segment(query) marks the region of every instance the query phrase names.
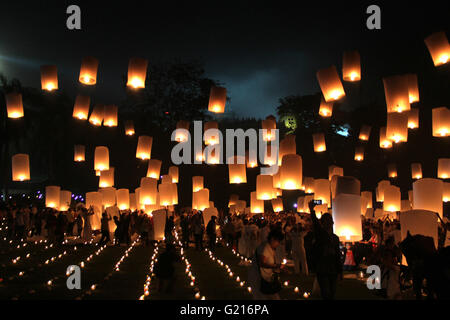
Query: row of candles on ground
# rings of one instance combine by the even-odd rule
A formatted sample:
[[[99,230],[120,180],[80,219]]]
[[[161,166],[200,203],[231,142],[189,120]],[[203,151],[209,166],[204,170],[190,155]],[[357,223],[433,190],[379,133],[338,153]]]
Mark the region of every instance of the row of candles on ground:
[[[158,257],[159,250],[159,246],[155,246],[151,259],[150,263],[149,272],[146,276],[146,281],[144,285],[144,294],[140,296],[139,300],[143,300],[150,295],[150,287],[152,279],[154,275],[153,271],[155,263],[158,262],[157,255]]]

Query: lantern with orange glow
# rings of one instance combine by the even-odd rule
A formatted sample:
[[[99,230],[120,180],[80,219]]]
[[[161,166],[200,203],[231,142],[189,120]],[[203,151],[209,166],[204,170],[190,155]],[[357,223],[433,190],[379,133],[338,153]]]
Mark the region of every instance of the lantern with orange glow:
[[[116,127],[118,123],[118,107],[114,105],[106,105],[104,108],[104,125],[108,127]]]
[[[317,72],[317,77],[321,90],[326,102],[336,101],[339,100],[345,96],[345,92],[339,77],[337,70],[335,66],[330,66],[332,67],[322,69]]]
[[[79,78],[80,83],[87,85],[95,85],[97,82],[97,76],[99,63],[98,59],[97,59],[93,57],[85,57],[82,61]]]
[[[22,118],[24,115],[23,105],[22,94],[13,92],[11,93],[6,94],[6,102],[8,118],[15,119]]]
[[[264,213],[264,202],[263,200],[259,200],[258,201],[256,192],[251,192],[250,208],[251,212],[251,213],[256,214]]]
[[[443,31],[437,32],[432,34],[425,39],[425,43],[428,49],[433,60],[433,62],[436,67],[446,64],[450,61],[450,46],[447,38],[445,33]]]
[[[385,190],[390,184],[390,181],[384,180],[378,183],[376,190],[376,194],[377,202],[384,202],[384,198]]]
[[[178,205],[178,187],[176,183],[171,183],[170,185],[172,189],[172,205]],[[214,205],[213,206],[214,208]]]
[[[304,184],[305,190],[304,190],[306,194],[313,194],[314,192],[314,178],[310,177],[305,177],[304,180]]]
[[[117,205],[120,210],[126,210],[130,209],[130,194],[128,189],[120,189],[116,191],[116,201]]]
[[[314,151],[317,152],[317,153],[326,151],[326,148],[325,137],[323,133],[315,133],[317,134],[313,134],[313,137]]]
[[[129,210],[133,211],[137,210],[138,206],[137,208],[137,203],[136,194],[134,193],[130,193],[129,196]]]
[[[210,94],[210,98],[208,107],[208,111],[215,113],[223,113],[225,112],[225,108],[227,97],[227,92],[226,88],[213,86],[211,88]]]
[[[281,198],[276,198],[271,200],[273,210],[275,213],[279,213],[279,212],[283,211],[283,202]]]
[[[263,141],[269,142],[270,141],[274,141],[276,137],[276,132],[275,134],[276,126],[276,120],[273,118],[269,118],[269,116],[266,120],[262,120],[262,124],[261,124],[263,132]]]
[[[93,230],[99,230],[101,226],[101,220],[103,201],[103,197],[101,193],[99,192],[90,192],[86,193],[86,208],[89,209],[92,207],[94,212],[94,215],[88,217],[87,219],[90,219],[90,223],[92,227]]]
[[[29,155],[27,154],[17,154],[12,157],[12,180],[15,181],[26,181],[30,180],[30,174]]]
[[[345,194],[339,194],[333,201],[332,210],[332,214],[334,222],[334,230],[341,240],[342,241],[350,241],[354,242],[362,240],[361,204],[361,195]]]
[[[211,165],[215,165],[221,163],[221,148],[219,147],[212,147],[214,148],[205,149],[204,154],[205,152],[206,164]]]
[[[228,205],[229,208],[234,205],[236,205],[239,200],[239,195],[235,194],[231,194],[230,197]]]
[[[286,190],[300,190],[302,185],[302,160],[301,156],[294,154],[289,154],[284,156],[282,160],[282,164],[280,172],[280,177],[281,189]]]
[[[84,162],[85,160],[85,146],[83,145],[75,145],[74,148],[74,161],[77,162]]]
[[[128,136],[133,136],[135,133],[134,124],[132,120],[129,120],[125,121],[125,134]]]
[[[273,178],[273,187],[276,189],[281,189],[281,170],[277,170],[279,171],[275,174],[272,174]]]
[[[169,175],[163,175],[161,179],[161,183],[164,184],[168,184],[173,183],[172,181],[172,177]]]
[[[387,113],[400,113],[410,110],[410,102],[408,81],[408,77],[405,75],[398,75],[384,78],[383,79],[385,93],[385,97],[387,106]]]
[[[356,82],[361,80],[361,68],[360,55],[358,51],[345,51],[343,57],[343,67],[342,72],[344,81]]]
[[[100,104],[96,105],[95,105],[91,114],[89,118],[89,122],[94,125],[97,126],[101,126],[104,119],[105,111],[105,106]]]
[[[364,141],[368,141],[370,137],[371,130],[371,126],[365,125],[363,125],[360,130],[359,139],[359,140]]]
[[[95,151],[94,162],[94,170],[105,171],[105,170],[109,170],[109,152],[108,148],[103,146],[98,146],[100,147],[96,147]]]
[[[51,208],[58,209],[60,205],[60,197],[61,187],[57,186],[47,186],[45,190],[46,191],[45,196],[45,204],[47,208]]]
[[[246,170],[245,159],[241,159],[240,157],[233,157],[230,160],[228,164],[229,174],[229,183],[232,184],[236,184],[247,183],[247,179]],[[239,164],[243,162],[245,162],[243,164]]]
[[[278,157],[279,151],[279,149],[277,145],[270,143],[266,144],[263,144],[262,148],[264,148],[263,153],[264,151],[264,155],[262,163],[269,166],[274,166],[278,161],[279,155]]]
[[[179,181],[179,168],[176,166],[171,166],[168,171],[168,172],[172,179],[172,183],[178,183]]]
[[[193,188],[193,192],[196,192],[204,188],[204,177],[202,176],[193,176],[192,179]]]
[[[158,180],[152,178],[146,177],[145,177],[141,179],[141,181],[139,195],[139,200],[140,204],[147,205],[153,205],[157,204],[157,192],[158,194],[157,184]]]
[[[250,157],[249,151],[246,151],[246,164],[247,168],[254,168],[258,167],[258,163],[256,153],[255,153],[253,157]]]
[[[138,140],[137,150],[136,153],[136,157],[143,160],[147,160],[151,159],[151,155],[153,140],[153,138],[148,136],[140,136]]]
[[[449,202],[450,200],[450,182],[444,182],[443,185],[443,202]]]
[[[395,212],[400,211],[401,207],[401,193],[400,188],[397,187],[392,185],[391,185],[385,187],[384,194],[384,198],[383,207],[384,211],[389,212]]]
[[[392,164],[388,164],[387,169],[388,173],[388,177],[391,178],[397,178],[397,169],[395,164],[391,163]]]
[[[419,93],[418,84],[417,74],[408,74],[406,75],[408,83],[409,101],[410,103],[414,103],[420,101]]]
[[[400,211],[403,212],[412,210],[412,207],[409,200],[401,200],[401,207]]]
[[[134,89],[138,89],[145,88],[145,83],[147,75],[148,60],[140,58],[131,58],[129,62],[128,71],[128,77],[127,86]]]
[[[61,190],[60,193],[60,202],[59,209],[57,210],[65,212],[69,210],[72,198],[72,193],[71,191]]]
[[[101,173],[101,171],[99,170],[95,170],[96,176],[99,177],[100,177]]]
[[[442,159],[438,159],[438,172],[437,174],[438,178],[443,179],[449,179],[450,177],[450,158],[440,158]]]
[[[219,138],[220,140],[218,129],[218,123],[215,121],[209,121],[211,122],[206,122],[204,125],[204,130],[205,134],[204,135],[204,139],[205,145],[215,145],[219,143]]]
[[[422,168],[421,163],[412,163],[411,166],[411,171],[412,179],[421,179],[422,177]]]
[[[380,148],[386,149],[391,148],[392,148],[392,141],[387,138],[386,133],[386,127],[382,127],[380,128],[380,132],[379,134],[380,138],[379,142]]]
[[[149,160],[148,165],[147,177],[149,177],[158,180],[160,179],[160,174],[162,163],[162,161],[154,159],[150,159],[152,160]]]
[[[436,137],[446,137],[450,136],[450,109],[449,109],[445,107],[438,107],[440,108],[436,108],[432,109],[432,118],[433,136]]]
[[[419,126],[419,109],[417,108],[411,108],[411,109],[408,113],[408,128],[411,129],[417,129]]]
[[[321,200],[323,205],[324,204],[328,204],[330,208],[331,205],[330,196],[331,189],[330,188],[330,181],[327,179],[315,179],[314,182],[314,200]]]
[[[51,91],[58,90],[58,84],[57,67],[53,65],[44,65],[46,66],[41,66],[41,84],[42,90]]]
[[[181,120],[177,122],[176,126],[175,141],[180,142],[187,142],[189,139],[189,133],[190,123],[189,121],[185,121]]]
[[[368,191],[365,191],[361,192],[361,198],[362,214],[366,213],[365,212],[365,210],[369,208],[373,208],[373,200],[372,192]],[[363,212],[364,210],[364,213]]]
[[[167,211],[158,209],[156,210],[152,210],[154,229],[154,239],[152,240],[159,241],[163,241],[165,238],[165,232],[166,216],[166,212]]]
[[[113,187],[114,185],[114,174],[115,170],[114,167],[110,167],[109,170],[105,170],[101,171],[99,182],[99,187],[102,188],[106,188]]]
[[[298,213],[302,213],[306,211],[304,209],[305,197],[303,196],[299,197],[298,196],[297,203],[297,211]]]
[[[81,120],[86,120],[88,119],[90,104],[90,96],[78,95],[76,98],[73,111],[73,118],[75,118]]]
[[[333,102],[327,102],[322,98],[319,109],[319,115],[323,117],[330,117],[332,116],[333,108]]]
[[[108,208],[112,207],[116,205],[116,194],[117,190],[113,187],[105,187],[107,188],[103,188],[98,191],[102,196],[102,205],[105,207],[103,208]]]
[[[356,146],[355,149],[355,153],[354,160],[360,162],[364,160],[364,147],[362,146]]]
[[[275,198],[275,190],[273,187],[273,177],[269,175],[258,175],[257,178],[256,189],[257,195],[257,199],[260,200],[270,200]]]
[[[159,190],[160,200],[159,204],[164,207],[167,207],[173,204],[173,193],[172,184],[170,183],[168,184],[160,184],[159,186]]]
[[[344,174],[344,169],[340,167],[334,165],[330,165],[328,169],[329,173],[329,178],[330,182],[332,178],[334,176],[343,176]]]
[[[292,134],[288,134],[283,140],[282,139],[279,146],[278,165],[281,166],[283,156],[288,155],[295,155],[296,153],[296,136]]]
[[[386,138],[396,143],[407,142],[408,136],[408,113],[388,113],[387,117]]]
[[[192,195],[194,199],[195,197],[195,208],[193,205],[193,209],[199,210],[202,211],[210,206],[209,199],[209,190],[207,189],[202,189]]]
[[[413,209],[415,210],[419,209],[432,211],[438,213],[441,218],[443,217],[443,204],[442,200],[443,196],[443,181],[438,179],[425,178],[418,180],[413,183]]]

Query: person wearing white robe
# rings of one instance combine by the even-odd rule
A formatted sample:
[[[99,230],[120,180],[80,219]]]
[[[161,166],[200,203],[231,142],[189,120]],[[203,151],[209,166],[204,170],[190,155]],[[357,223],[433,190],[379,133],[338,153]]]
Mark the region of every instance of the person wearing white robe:
[[[87,242],[91,240],[92,236],[91,217],[92,216],[94,215],[94,212],[92,208],[88,209],[90,210],[82,210],[82,215],[84,222],[84,224],[82,234],[82,240],[83,242]]]
[[[299,224],[294,228],[293,228],[291,232],[292,244],[292,254],[293,256],[295,273],[298,274],[300,273],[300,268],[301,266],[301,271],[303,275],[308,276],[309,272],[307,262],[306,256],[306,252],[304,246],[304,238],[308,232],[302,229],[301,224]]]

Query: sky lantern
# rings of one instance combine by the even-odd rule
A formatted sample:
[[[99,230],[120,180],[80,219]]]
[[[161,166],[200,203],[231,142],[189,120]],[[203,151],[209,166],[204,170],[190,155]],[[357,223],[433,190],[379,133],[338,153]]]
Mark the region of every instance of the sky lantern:
[[[101,220],[103,201],[103,195],[99,192],[89,192],[87,193],[86,194],[86,208],[88,209],[92,207],[94,211],[95,215],[91,216],[90,215],[90,220],[92,228],[95,230],[99,230],[101,226],[100,224]]]
[[[139,199],[141,204],[146,205],[152,205],[157,204],[156,200],[158,191],[157,186],[158,179],[155,179],[147,177],[145,177],[141,179],[141,181],[139,195]]]
[[[450,136],[450,109],[449,109],[445,107],[438,107],[440,108],[436,108],[432,109],[432,118],[433,136],[436,137],[445,137]]]
[[[391,163],[387,165],[388,177],[391,178],[397,178],[397,169],[395,164],[393,163]]]
[[[47,186],[45,190],[45,204],[47,208],[51,208],[58,209],[60,205],[60,197],[61,187],[57,186]]]
[[[438,159],[438,172],[437,174],[438,178],[443,179],[449,179],[450,177],[450,158],[440,158],[442,159]]]
[[[363,125],[360,130],[359,139],[359,140],[364,141],[368,141],[370,137],[371,130],[371,126],[365,125]]]
[[[294,154],[288,154],[283,157],[282,161],[282,165],[280,171],[280,181],[282,190],[300,190],[302,185],[302,157],[298,155]]]
[[[412,210],[412,207],[410,202],[407,198],[406,200],[401,200],[401,207],[400,212],[403,212]]]
[[[359,52],[355,50],[356,51],[348,51],[344,52],[343,57],[343,66],[342,70],[343,78],[344,81],[356,82],[361,80],[361,65],[360,56]]]
[[[408,128],[411,129],[417,129],[419,126],[419,109],[417,108],[411,108],[411,109],[408,113]]]
[[[414,202],[413,199],[414,195],[413,190],[409,190],[408,193],[408,199],[411,205],[411,208]]]
[[[274,198],[276,199],[272,199],[271,202],[273,210],[276,213],[278,213],[284,210],[283,203],[283,202],[281,198]]]
[[[249,152],[250,151],[246,151],[246,164],[247,168],[254,168],[258,167],[258,163],[257,156],[254,157],[254,159],[250,159]]]
[[[450,200],[450,182],[444,182],[443,185],[443,202],[449,202]]]
[[[219,144],[220,140],[219,141],[220,138],[218,132],[218,123],[215,121],[209,121],[204,124],[204,129],[205,135],[204,139],[205,145],[214,145]],[[207,131],[210,130],[212,131]]]
[[[196,200],[195,203],[195,207],[194,209],[202,211],[207,208],[209,208],[210,203],[209,202],[209,189],[202,189],[196,192],[195,191],[193,198],[197,199]]]
[[[339,237],[341,241],[349,241],[354,242],[362,240],[361,204],[361,196],[352,194],[339,194],[333,201],[332,210],[332,214],[334,222],[334,231]]]
[[[316,75],[321,89],[326,102],[336,101],[341,99],[341,98],[345,97],[345,92],[342,84],[339,77],[337,70],[335,66],[330,66],[332,67],[322,69],[318,71]]]
[[[15,181],[26,181],[30,180],[30,172],[29,155],[27,154],[17,154],[12,157],[12,180]]]
[[[136,157],[143,160],[147,160],[151,159],[151,155],[153,140],[153,138],[148,136],[140,136],[138,140],[137,150],[136,153]]]
[[[74,148],[74,161],[77,162],[84,162],[85,160],[85,146],[83,145],[75,145]]]
[[[175,140],[178,142],[186,142],[189,140],[189,136],[190,122],[188,121],[181,120],[177,122],[176,127],[176,131]]]
[[[443,181],[438,179],[425,178],[418,180],[413,183],[413,209],[415,210],[419,209],[432,211],[438,213],[442,219],[443,215],[443,204],[442,200],[443,196]]]
[[[411,171],[412,179],[421,179],[422,177],[422,167],[421,163],[412,163],[411,166]]]
[[[128,71],[128,77],[127,86],[136,89],[140,89],[145,88],[146,77],[147,77],[148,60],[140,58],[132,58],[129,60]]]
[[[386,149],[391,148],[392,148],[392,141],[387,138],[386,133],[386,127],[382,127],[381,126],[379,135],[380,137],[379,142],[380,148]]]
[[[235,159],[228,164],[229,178],[229,183],[232,184],[236,184],[247,183],[246,166],[245,164],[239,164],[238,157],[232,157]],[[244,161],[244,158],[240,160]]]
[[[125,134],[128,136],[133,136],[135,134],[134,123],[132,120],[126,120],[125,123]]]
[[[273,187],[273,177],[269,175],[258,175],[257,178],[256,186],[257,198],[259,200],[270,200],[274,198],[275,198],[275,191]]]
[[[196,192],[204,188],[204,177],[202,176],[193,176],[192,179],[193,188],[193,192]]]
[[[311,177],[304,177],[304,182],[305,190],[304,190],[306,194],[313,194],[314,192],[314,185],[315,185],[314,181],[315,179]]]
[[[106,210],[107,207],[108,208],[112,207],[116,205],[116,194],[117,190],[113,187],[106,187],[108,188],[103,188],[98,191],[102,196],[102,204]]]
[[[391,212],[395,212],[400,211],[401,207],[401,193],[400,188],[397,187],[392,185],[390,185],[385,187],[384,194],[384,198],[383,207],[384,211]]]
[[[396,143],[407,142],[408,136],[408,113],[388,113],[387,118],[386,137],[390,140]]]
[[[175,166],[171,166],[168,171],[168,174],[171,176],[173,184],[174,183],[178,183],[179,181],[179,167]]]
[[[407,236],[408,232],[413,236],[416,235],[420,235],[427,236],[433,238],[434,242],[435,248],[438,248],[438,221],[434,213],[429,211],[423,210],[413,210],[409,211],[400,213],[400,224],[401,238],[402,242]]]
[[[95,170],[96,176],[99,177],[100,177],[101,173],[101,171],[99,170]]]
[[[109,170],[105,170],[101,171],[99,182],[99,186],[100,188],[104,188],[113,187],[114,185],[114,174],[115,170],[114,167],[110,167]]]
[[[364,160],[364,147],[362,146],[356,146],[355,149],[355,153],[354,160],[360,162]]]
[[[326,151],[326,146],[325,137],[323,133],[315,133],[317,134],[313,134],[313,137],[314,151],[317,152],[317,153]]]
[[[260,214],[264,213],[264,201],[262,200],[258,200],[257,197],[256,190],[255,192],[251,192],[250,201],[250,209],[252,214]]]
[[[226,88],[213,86],[211,88],[210,94],[210,98],[208,107],[208,111],[215,113],[223,113],[225,112],[225,108],[227,97],[227,92]]]
[[[267,142],[276,140],[276,135],[275,131],[277,126],[276,123],[276,119],[274,118],[268,117],[264,120],[262,120],[261,127],[262,125],[263,135],[263,141]]]
[[[409,101],[410,103],[414,103],[420,101],[418,85],[418,81],[417,74],[408,74],[406,75],[408,83]]]
[[[172,196],[172,205],[177,205],[179,204],[178,199],[178,187],[176,183],[172,183],[170,184],[172,191],[171,190]],[[214,206],[215,205],[211,206],[214,207]]]
[[[277,163],[278,159],[279,150],[278,147],[270,143],[266,145],[263,145],[262,148],[264,148],[264,157],[262,162],[264,165],[273,166]]]
[[[116,191],[116,201],[117,205],[120,210],[126,210],[130,209],[130,194],[128,189],[120,189]]]
[[[363,210],[364,208],[364,213],[362,212],[363,215],[365,213],[365,209],[372,208],[373,208],[373,200],[372,192],[368,191],[365,191],[361,192],[361,205]]]
[[[22,118],[24,115],[23,102],[22,98],[22,94],[20,93],[11,92],[11,93],[6,94],[6,102],[8,118],[15,119]]]
[[[330,196],[331,191],[330,186],[330,181],[327,179],[315,179],[314,182],[314,200],[321,200],[323,205],[324,204],[328,204],[330,208],[331,205]]]
[[[333,108],[333,102],[326,102],[322,97],[319,109],[319,115],[326,118],[332,116]]]
[[[154,210],[152,213],[153,217],[154,231],[154,240],[157,241],[163,241],[165,237],[166,214],[165,210]]]
[[[133,211],[137,210],[137,203],[136,194],[134,193],[130,193],[129,196],[129,210]],[[118,203],[119,205],[119,200]],[[119,208],[120,210],[120,205]]]
[[[387,106],[387,113],[401,113],[410,110],[410,100],[409,93],[408,76],[404,75],[397,75],[384,78],[383,79],[385,93],[385,97]]]
[[[167,175],[163,175],[161,179],[161,184],[170,184],[174,182],[172,182],[172,178],[169,174]]]
[[[277,172],[276,174],[272,174],[273,178],[273,187],[277,189],[281,189],[281,167]]]
[[[296,154],[296,136],[292,134],[288,134],[290,135],[286,135],[286,137],[280,141],[279,148],[278,165],[282,165],[282,159],[284,155]]]
[[[97,59],[93,57],[85,57],[82,61],[79,78],[80,83],[84,84],[85,85],[95,85],[97,82],[97,76],[99,63],[98,59]]]
[[[443,31],[437,32],[432,34],[425,39],[425,43],[433,60],[433,62],[436,67],[442,65],[447,64],[450,59],[450,46],[447,38],[445,33]]]
[[[158,180],[160,179],[160,174],[162,163],[162,161],[155,159],[151,159],[150,161],[149,159],[148,166],[147,177],[149,177]]]
[[[336,165],[332,165],[328,167],[329,174],[329,178],[330,182],[332,178],[334,176],[343,176],[344,174],[344,169],[342,167],[334,166]]]
[[[211,165],[215,165],[220,163],[221,155],[221,151],[215,148],[214,149],[207,153],[206,156],[206,164]],[[206,154],[206,151],[205,152]]]
[[[109,170],[109,151],[107,147],[103,146],[98,146],[100,147],[96,147],[95,151],[94,162],[94,170],[101,170],[99,171]]]
[[[386,187],[390,185],[390,181],[384,180],[378,183],[376,190],[376,194],[377,202],[384,202],[384,196]]]
[[[105,106],[101,104],[96,104],[98,105],[95,105],[91,114],[89,118],[89,122],[94,125],[97,126],[101,126],[104,119],[105,111]]]
[[[167,207],[173,204],[173,193],[172,184],[170,183],[168,184],[160,184],[159,186],[159,190],[160,200],[159,204],[164,207]]]
[[[71,191],[61,190],[60,193],[60,200],[59,211],[61,211],[65,212],[69,210],[72,199],[72,193]]]
[[[239,195],[235,194],[231,194],[229,200],[228,206],[229,208],[233,205],[236,205],[239,200]]]
[[[46,66],[41,66],[41,84],[42,90],[51,91],[58,90],[58,84],[57,67],[53,65],[44,65]]]
[[[77,95],[74,106],[73,113],[73,118],[75,118],[81,120],[87,120],[88,118],[90,106],[90,98],[89,96],[81,95]]]
[[[104,125],[108,127],[117,127],[118,123],[118,107],[115,105],[106,105],[104,108]]]
[[[144,210],[145,208],[145,204],[143,203],[141,203],[141,196],[140,196],[142,188],[140,187],[136,189],[135,190],[136,206],[138,210]],[[141,182],[142,184],[142,181]],[[155,202],[156,204],[156,201]]]

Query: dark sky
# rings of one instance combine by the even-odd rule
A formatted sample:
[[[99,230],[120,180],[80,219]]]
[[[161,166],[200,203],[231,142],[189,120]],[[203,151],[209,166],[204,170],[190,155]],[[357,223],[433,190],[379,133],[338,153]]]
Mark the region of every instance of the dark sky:
[[[100,59],[99,80],[95,95],[106,103],[117,103],[125,95],[121,88],[121,76],[126,73],[129,58],[135,56],[145,57],[154,62],[175,58],[199,60],[203,62],[208,76],[225,84],[232,100],[229,107],[239,115],[261,117],[274,112],[279,98],[292,94],[311,94],[319,90],[315,74],[318,69],[334,64],[341,70],[342,51],[357,49],[362,55],[363,77],[381,85],[381,77],[389,74],[420,71],[421,66],[431,67],[432,63],[422,39],[433,32],[443,30],[449,35],[449,1],[394,1],[337,1],[331,2],[298,0],[294,2],[272,1],[245,2],[217,1],[165,1],[163,5],[148,1],[17,1],[2,2],[0,13],[0,71],[10,77],[17,77],[26,85],[38,87],[40,83],[39,66],[43,64],[55,64],[59,67],[60,86],[75,96],[80,62],[84,56],[91,55]],[[66,29],[66,7],[71,4],[79,4],[82,11],[82,31],[70,31]],[[382,30],[371,31],[366,28],[366,7],[371,4],[379,4],[382,11]]]

